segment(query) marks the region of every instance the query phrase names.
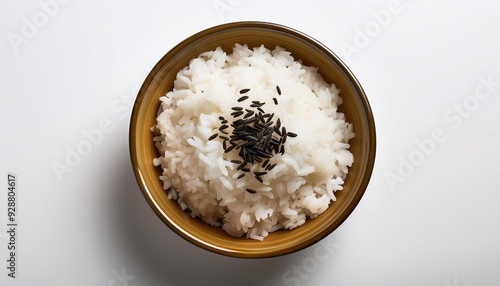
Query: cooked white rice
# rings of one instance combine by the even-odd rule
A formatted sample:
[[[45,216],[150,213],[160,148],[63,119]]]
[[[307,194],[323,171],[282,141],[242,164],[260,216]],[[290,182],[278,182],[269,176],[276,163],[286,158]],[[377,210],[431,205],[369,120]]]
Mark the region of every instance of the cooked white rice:
[[[219,48],[202,54],[178,73],[173,90],[161,98],[161,109],[153,130],[157,135],[154,140],[161,156],[153,161],[156,166],[161,166],[163,173],[160,177],[170,199],[177,200],[182,209],[212,225],[219,226],[232,236],[240,237],[245,234],[247,238],[262,240],[271,232],[281,229],[292,229],[305,223],[306,219],[315,217],[324,212],[335,198],[335,192],[341,190],[353,158],[348,141],[354,137],[352,126],[337,109],[342,100],[335,85],[326,83],[314,67],[305,66],[291,56],[289,52],[278,46],[272,51],[262,46],[252,50],[245,45],[236,44],[231,55]],[[236,179],[241,172],[231,160],[241,160],[236,149],[225,154],[220,136],[212,140],[207,139],[215,133],[224,135],[217,130],[221,126],[220,115],[232,122],[231,108],[237,106],[247,108],[255,100],[266,103],[262,108],[267,113],[274,113],[274,122],[279,118],[288,131],[298,134],[293,138],[289,137],[284,144],[285,153],[274,154],[270,162],[278,164],[263,177],[263,183],[259,182],[251,172],[242,178]],[[249,99],[237,102],[242,95],[238,92],[247,88],[251,90],[245,94]],[[263,171],[262,165],[253,164],[251,171]],[[256,190],[254,194],[247,192],[246,189]],[[277,94],[277,85],[281,90],[281,95]],[[277,106],[273,101],[273,97],[278,100]],[[232,126],[227,130],[231,136]]]

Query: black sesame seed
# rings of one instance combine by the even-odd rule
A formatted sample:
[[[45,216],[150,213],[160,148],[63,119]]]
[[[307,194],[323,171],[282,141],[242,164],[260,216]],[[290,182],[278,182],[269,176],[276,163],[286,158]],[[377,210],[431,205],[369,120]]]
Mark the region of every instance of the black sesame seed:
[[[244,121],[243,119],[239,119],[235,121],[234,121],[232,125],[234,128],[234,126],[242,124]]]
[[[250,172],[250,169],[248,168],[242,168],[241,171],[246,172]]]
[[[217,117],[220,119],[218,120],[224,120],[226,119],[222,116]]]
[[[245,131],[239,134],[238,139],[241,139],[245,137],[246,136],[250,136],[253,134],[249,132],[245,130]]]
[[[264,114],[265,113],[263,109],[259,107],[257,107],[258,111]]]
[[[254,117],[251,118],[244,121],[244,124],[249,124],[254,122],[257,121],[258,118]]]
[[[219,131],[221,131],[228,128],[230,126],[223,124],[225,125],[223,125],[219,127]]]
[[[247,188],[246,191],[251,194],[255,194],[257,192],[255,190]]]
[[[270,152],[272,151],[272,144],[270,144],[270,142],[272,138],[272,133],[269,133],[264,140],[264,143],[263,141],[266,150]]]
[[[227,149],[227,145],[226,142],[228,141],[224,140],[222,144],[223,145],[223,149],[226,150]]]
[[[256,144],[257,146],[258,141],[248,141],[245,145],[246,148],[250,148],[255,146]]]
[[[258,155],[265,158],[272,158],[273,156],[272,154],[260,151],[261,150],[257,150],[257,155]]]
[[[279,135],[281,136],[282,135],[279,127],[277,125],[273,127],[274,131]]]
[[[253,126],[250,125],[246,126],[247,130],[251,132],[260,132],[261,130],[261,129],[257,127],[259,126]],[[254,125],[257,124],[259,123],[254,123]]]
[[[240,126],[236,126],[233,130],[233,135],[231,136],[238,136],[236,137],[232,137],[230,138],[237,139],[238,139],[240,134],[246,130],[244,129],[246,129],[244,125],[238,125]]]
[[[260,172],[253,172],[255,176],[260,176],[265,175],[268,173],[266,172],[258,171]]]
[[[280,152],[282,156],[285,152],[284,147],[284,146],[285,145],[281,145]]]
[[[241,107],[232,107],[231,109],[236,111],[240,111],[244,109]]]
[[[239,98],[236,100],[239,102],[241,102],[249,98],[248,96],[243,96]]]
[[[239,179],[243,178],[246,174],[244,173],[242,173],[236,178]]]
[[[255,149],[255,151],[263,151],[263,150],[261,146],[257,146],[253,149]]]
[[[274,146],[270,145],[272,144],[269,144],[266,149],[267,152],[272,153],[274,149]]]
[[[214,139],[219,135],[216,133],[212,135],[208,138],[209,141]]]
[[[251,148],[249,149],[245,149],[247,153],[252,155],[256,155],[256,150]]]
[[[227,153],[234,149],[235,147],[235,145],[233,145],[229,146],[227,149],[226,148],[224,152]]]
[[[262,113],[257,113],[255,117],[257,119],[257,123],[258,122],[262,121]]]
[[[255,177],[259,182],[263,183],[263,179],[259,176],[255,176]]]
[[[225,136],[221,136],[223,135],[219,136],[220,138],[226,141],[229,141],[229,138]]]
[[[262,165],[262,167],[264,167],[265,168],[269,162],[271,160],[269,159],[268,159],[264,161]]]
[[[278,105],[278,102],[276,98],[273,98],[273,101],[275,105]]]
[[[281,90],[279,86],[277,84],[276,88],[278,95],[281,95]]]
[[[297,137],[297,134],[292,132],[287,132],[287,136],[290,137]]]
[[[249,135],[247,136],[245,136],[244,139],[250,141],[256,141],[260,140],[256,137]]]
[[[266,125],[261,123],[262,122],[258,122],[254,124],[254,127],[258,128],[258,130],[259,132],[267,128],[267,126]]]
[[[275,164],[269,165],[268,168],[265,168],[270,171],[271,170],[278,164],[276,162]]]
[[[247,92],[251,90],[248,88],[246,88],[239,91],[240,94],[248,93]]]
[[[234,111],[236,112],[232,112],[231,114],[233,117],[237,117],[241,116],[244,112],[242,111]]]
[[[225,120],[221,120],[222,125],[223,124],[227,124],[228,122],[228,120],[224,119]]]
[[[261,107],[266,103],[253,103],[249,106],[252,107],[258,107],[256,108]]]
[[[280,145],[275,145],[275,146],[274,150],[275,154],[279,153],[279,151]]]
[[[229,162],[236,164],[242,164],[243,162],[239,160],[232,160]]]
[[[271,142],[274,144],[280,144],[281,141],[277,138],[273,136],[271,139]]]
[[[244,117],[245,118],[247,118],[253,115],[254,113],[255,112],[251,110],[247,110],[247,112]]]

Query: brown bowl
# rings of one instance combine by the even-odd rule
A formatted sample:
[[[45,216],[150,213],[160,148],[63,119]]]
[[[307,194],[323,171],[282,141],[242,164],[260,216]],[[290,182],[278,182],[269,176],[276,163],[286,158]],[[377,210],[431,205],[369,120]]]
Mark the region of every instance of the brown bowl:
[[[350,214],[363,196],[371,175],[375,159],[376,139],[373,115],[364,91],[352,73],[338,57],[322,44],[310,37],[296,30],[277,24],[261,22],[237,22],[216,26],[199,32],[184,40],[167,53],[156,65],[148,75],[140,90],[133,109],[130,126],[130,154],[135,174],[144,196],[157,215],[175,232],[193,244],[216,253],[235,257],[256,258],[279,256],[297,251],[316,243],[336,229]],[[343,99],[340,111],[346,114],[347,121],[353,123],[355,138],[350,140],[350,150],[354,156],[354,162],[345,181],[343,190],[336,192],[337,201],[333,202],[325,212],[316,218],[308,220],[305,224],[292,230],[281,230],[271,233],[262,241],[232,237],[219,228],[211,226],[198,219],[194,219],[180,208],[177,202],[168,199],[159,177],[161,170],[153,165],[153,160],[158,154],[153,142],[153,133],[149,130],[154,124],[160,104],[159,98],[171,90],[178,71],[188,65],[189,61],[204,52],[220,47],[230,54],[235,43],[246,44],[251,48],[262,44],[271,49],[278,45],[291,52],[296,60],[302,60],[303,64],[318,67],[320,73],[327,82],[336,84]]]

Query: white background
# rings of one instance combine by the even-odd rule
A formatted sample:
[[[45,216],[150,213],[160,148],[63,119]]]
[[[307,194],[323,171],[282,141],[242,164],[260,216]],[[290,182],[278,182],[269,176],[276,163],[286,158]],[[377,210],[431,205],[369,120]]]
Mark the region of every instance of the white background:
[[[286,1],[235,0],[175,1],[4,1],[0,2],[0,220],[0,285],[343,285],[426,285],[447,286],[500,285],[500,39],[500,2],[492,1],[381,1]],[[350,67],[365,89],[375,116],[377,132],[377,156],[372,178],[365,195],[351,216],[321,244],[287,256],[269,259],[249,260],[224,257],[198,248],[183,240],[164,225],[147,205],[133,176],[128,151],[128,128],[132,103],[142,82],[155,63],[176,44],[196,32],[218,24],[243,20],[259,20],[280,23],[307,33],[329,47]],[[7,172],[14,172],[18,179],[18,243],[16,279],[7,277]],[[90,145],[85,133],[95,134],[102,124],[111,126]],[[87,154],[68,163],[71,151],[86,147]],[[67,166],[59,176],[53,167]]]

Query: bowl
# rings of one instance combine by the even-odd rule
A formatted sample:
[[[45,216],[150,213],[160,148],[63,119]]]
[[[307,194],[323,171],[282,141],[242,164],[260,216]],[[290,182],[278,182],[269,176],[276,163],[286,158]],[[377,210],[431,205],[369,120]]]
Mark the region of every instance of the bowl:
[[[141,190],[148,203],[165,224],[182,237],[193,244],[210,251],[224,255],[243,258],[261,258],[278,256],[292,253],[310,246],[324,238],[341,225],[355,208],[362,197],[369,182],[375,160],[376,138],[373,115],[367,98],[360,84],[350,70],[333,52],[313,38],[299,31],[279,24],[263,22],[235,22],[220,25],[206,29],[189,37],[171,49],[154,67],[145,80],[138,94],[132,112],[129,135],[130,154],[134,172]],[[150,131],[155,122],[160,103],[160,98],[173,88],[173,83],[179,70],[188,65],[191,60],[204,52],[213,50],[218,46],[230,54],[235,43],[246,44],[251,48],[263,44],[272,50],[277,44],[289,51],[296,60],[300,60],[306,65],[318,67],[320,73],[327,82],[336,84],[344,101],[339,109],[353,125],[356,136],[350,140],[350,150],[354,156],[354,162],[350,169],[344,184],[344,189],[335,193],[338,200],[330,204],[327,210],[316,218],[307,220],[305,224],[291,230],[281,230],[271,233],[262,241],[232,237],[219,228],[207,224],[183,211],[176,201],[168,199],[160,178],[161,170],[153,165],[153,158],[159,156],[153,142],[154,134]]]

